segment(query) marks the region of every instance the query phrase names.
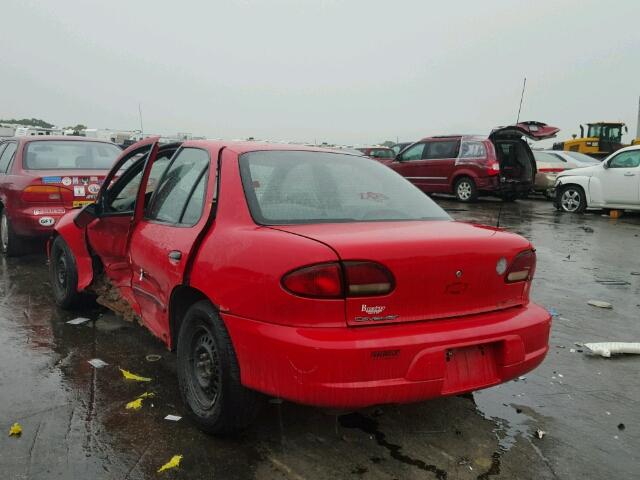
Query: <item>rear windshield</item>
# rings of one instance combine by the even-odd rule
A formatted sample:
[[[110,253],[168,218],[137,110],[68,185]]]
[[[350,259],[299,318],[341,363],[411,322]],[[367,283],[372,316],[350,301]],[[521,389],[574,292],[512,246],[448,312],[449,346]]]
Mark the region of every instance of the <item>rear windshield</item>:
[[[564,165],[566,162],[557,156],[553,154],[540,151],[533,151],[534,157],[537,163],[538,162],[556,164]]]
[[[23,164],[23,168],[29,170],[59,170],[86,169],[109,170],[114,162],[121,152],[120,148],[113,144],[97,142],[73,141],[34,141],[27,143]]]
[[[337,153],[298,151],[262,151],[247,153],[239,157],[243,186],[253,218],[259,224],[271,225],[278,224],[305,224],[312,223],[426,220],[450,220],[449,215],[427,196],[405,179],[387,167],[371,159]]]
[[[601,163],[601,160],[596,159],[585,154],[579,152],[569,151],[564,151],[563,153],[567,155],[568,155],[576,160],[581,162],[586,163],[596,164]]]

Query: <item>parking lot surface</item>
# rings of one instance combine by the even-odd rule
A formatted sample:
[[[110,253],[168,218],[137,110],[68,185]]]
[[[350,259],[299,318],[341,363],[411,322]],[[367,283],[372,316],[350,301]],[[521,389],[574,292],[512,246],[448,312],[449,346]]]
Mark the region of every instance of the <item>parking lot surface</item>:
[[[606,359],[588,355],[582,343],[604,341],[640,341],[640,215],[629,214],[613,220],[597,212],[580,215],[560,214],[545,200],[523,200],[511,204],[487,198],[469,206],[440,196],[435,199],[457,219],[501,226],[533,241],[539,257],[532,298],[555,314],[549,353],[543,365],[523,378],[470,395],[440,399],[413,405],[379,407],[357,412],[331,412],[270,399],[255,423],[237,437],[220,439],[203,434],[185,418],[175,423],[164,419],[167,414],[184,415],[177,388],[174,357],[145,330],[92,305],[73,313],[58,310],[50,297],[45,256],[38,254],[16,259],[0,259],[0,465],[3,478],[17,479],[143,478],[300,479],[348,478],[453,479],[637,478],[640,474],[637,458],[640,442],[638,415],[640,404],[639,355]],[[118,367],[152,378],[149,383],[125,382]],[[158,474],[156,470],[174,455],[184,455],[180,467]],[[125,405],[144,392],[154,393],[139,410],[126,410]],[[6,435],[14,421],[22,424],[23,432],[19,438]],[[611,302],[613,309],[600,309],[586,304],[590,299]],[[64,323],[80,315],[92,319],[78,326]],[[86,363],[95,357],[109,363],[99,370]]]

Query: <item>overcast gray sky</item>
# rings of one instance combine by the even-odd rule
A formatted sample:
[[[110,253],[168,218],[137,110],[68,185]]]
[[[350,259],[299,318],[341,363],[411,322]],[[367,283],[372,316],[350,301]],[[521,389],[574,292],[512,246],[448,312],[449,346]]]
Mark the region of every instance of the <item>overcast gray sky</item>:
[[[491,1],[461,0],[448,2],[351,0],[179,1],[138,0],[93,2],[88,0],[3,0],[0,9],[0,117],[38,117],[62,126],[79,123],[98,128],[138,129],[138,103],[142,105],[145,132],[167,133],[186,132],[212,137],[237,138],[247,137],[351,143],[379,142],[388,139],[412,140],[430,134],[487,132],[494,126],[515,121],[523,77],[527,75],[527,89],[521,118],[539,120],[562,127],[561,138],[577,132],[580,121],[623,120],[635,134],[640,78],[639,0],[596,1],[584,0]]]

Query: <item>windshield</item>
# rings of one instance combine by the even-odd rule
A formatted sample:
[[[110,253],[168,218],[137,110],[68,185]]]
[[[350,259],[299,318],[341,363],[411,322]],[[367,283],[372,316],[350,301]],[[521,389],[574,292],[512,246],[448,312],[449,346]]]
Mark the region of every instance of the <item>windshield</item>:
[[[371,159],[335,153],[304,151],[262,151],[247,153],[239,157],[243,185],[253,219],[260,224],[284,224],[379,221],[425,220],[450,220],[448,214],[412,184],[387,167]]]
[[[588,126],[588,137],[597,137],[614,141],[620,141],[622,136],[622,125],[611,125],[593,124]]]
[[[32,141],[27,144],[22,168],[29,170],[66,170],[83,169],[109,170],[114,162],[121,152],[120,148],[115,145],[109,143],[82,141]]]

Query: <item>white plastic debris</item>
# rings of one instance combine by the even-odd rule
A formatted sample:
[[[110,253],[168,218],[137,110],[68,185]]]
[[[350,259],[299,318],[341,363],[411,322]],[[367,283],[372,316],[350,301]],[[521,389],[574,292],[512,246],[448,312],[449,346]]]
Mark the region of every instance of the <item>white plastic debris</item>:
[[[170,414],[164,417],[165,420],[174,421],[178,422],[177,421],[181,420],[182,417],[180,416]]]
[[[74,325],[80,325],[89,321],[91,320],[89,318],[79,317],[78,317],[76,318],[66,322],[67,324]]]
[[[601,308],[607,309],[611,309],[613,308],[612,304],[604,301],[596,300],[589,300],[588,303],[589,305]]]
[[[536,436],[540,439],[542,439],[546,434],[546,432],[542,430],[538,429],[536,432]]]
[[[584,345],[593,353],[607,358],[614,354],[640,354],[640,343],[636,342],[633,343],[629,342],[603,342],[601,343],[588,343]]]
[[[103,360],[96,358],[88,361],[88,363],[92,365],[95,368],[101,368],[107,365],[108,365],[108,363],[103,361]]]

